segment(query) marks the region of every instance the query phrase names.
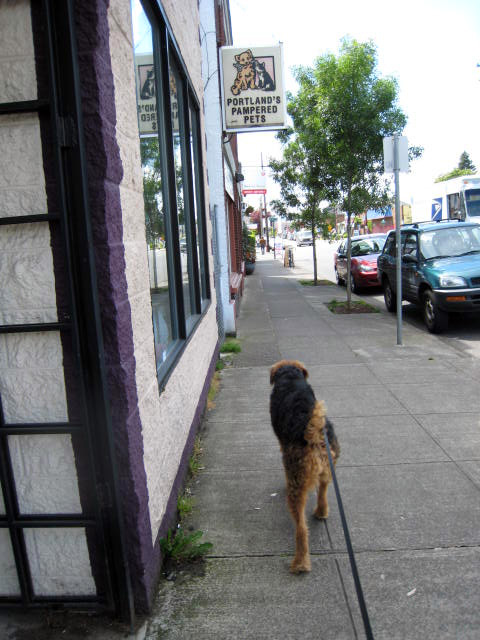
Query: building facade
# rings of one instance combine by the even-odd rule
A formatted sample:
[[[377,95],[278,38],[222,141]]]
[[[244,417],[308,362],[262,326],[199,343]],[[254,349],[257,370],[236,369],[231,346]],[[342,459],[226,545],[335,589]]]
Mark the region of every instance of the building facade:
[[[90,604],[132,618],[135,611],[148,611],[161,564],[159,541],[176,519],[176,503],[195,435],[203,413],[219,347],[207,177],[199,12],[196,0],[91,0],[87,1],[19,0],[0,4],[0,356],[0,605]]]
[[[232,44],[232,33],[228,0],[199,0],[202,46],[202,72],[204,87],[205,115],[205,123],[208,153],[207,157],[210,203],[215,229],[214,238],[216,245],[215,250],[219,320],[220,329],[227,335],[236,335],[236,319],[243,294],[245,270],[242,242],[241,185],[243,178],[238,161],[236,134],[225,136],[223,130],[220,92],[219,47]]]

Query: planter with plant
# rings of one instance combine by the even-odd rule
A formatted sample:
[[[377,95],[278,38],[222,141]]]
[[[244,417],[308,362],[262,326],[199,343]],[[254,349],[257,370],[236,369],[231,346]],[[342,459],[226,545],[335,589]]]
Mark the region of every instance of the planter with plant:
[[[242,241],[243,257],[245,264],[246,275],[249,275],[253,273],[255,267],[256,255],[256,251],[255,234],[248,231],[246,225],[243,225],[242,234]]]

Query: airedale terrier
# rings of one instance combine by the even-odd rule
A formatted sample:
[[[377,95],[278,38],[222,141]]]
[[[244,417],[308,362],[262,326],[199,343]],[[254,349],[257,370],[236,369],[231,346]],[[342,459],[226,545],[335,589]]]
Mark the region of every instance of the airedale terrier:
[[[323,402],[318,402],[311,387],[306,380],[308,372],[302,363],[292,360],[282,360],[273,365],[270,372],[270,381],[273,386],[270,399],[270,410],[272,426],[281,446],[287,486],[287,503],[296,527],[296,552],[290,568],[291,573],[307,572],[311,570],[308,536],[308,528],[305,517],[305,508],[308,492],[318,486],[317,506],[314,515],[318,520],[328,518],[327,488],[331,480],[331,474],[323,431],[325,425],[334,463],[339,459],[340,449],[332,424],[326,416]]]

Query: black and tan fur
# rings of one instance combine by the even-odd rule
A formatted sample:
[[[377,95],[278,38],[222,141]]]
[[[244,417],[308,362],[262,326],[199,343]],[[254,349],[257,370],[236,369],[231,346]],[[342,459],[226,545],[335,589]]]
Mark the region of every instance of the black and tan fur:
[[[296,527],[296,551],[290,569],[293,573],[308,572],[311,568],[309,551],[308,528],[305,516],[305,509],[308,493],[311,489],[318,488],[317,505],[313,515],[318,519],[328,518],[327,488],[332,478],[325,444],[323,428],[325,425],[334,463],[339,458],[340,448],[334,432],[333,426],[326,416],[323,402],[318,402],[311,387],[306,380],[308,372],[302,363],[292,360],[282,360],[273,365],[270,372],[270,381],[273,386],[270,399],[270,409],[272,425],[281,447],[286,478],[287,492],[287,503]]]

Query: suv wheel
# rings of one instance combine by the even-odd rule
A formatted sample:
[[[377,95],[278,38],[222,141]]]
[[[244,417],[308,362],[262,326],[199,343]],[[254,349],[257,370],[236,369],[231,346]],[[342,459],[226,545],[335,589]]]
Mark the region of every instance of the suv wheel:
[[[337,285],[342,286],[344,281],[343,280],[339,275],[336,267],[335,268],[335,277]]]
[[[426,290],[423,296],[423,311],[424,321],[428,330],[432,333],[440,333],[446,329],[448,325],[448,314],[444,311],[438,308],[435,299],[435,294],[430,290]]]
[[[396,301],[396,296],[392,289],[388,278],[385,278],[383,282],[384,298],[385,304],[388,311],[392,313],[396,311],[397,302]]]

